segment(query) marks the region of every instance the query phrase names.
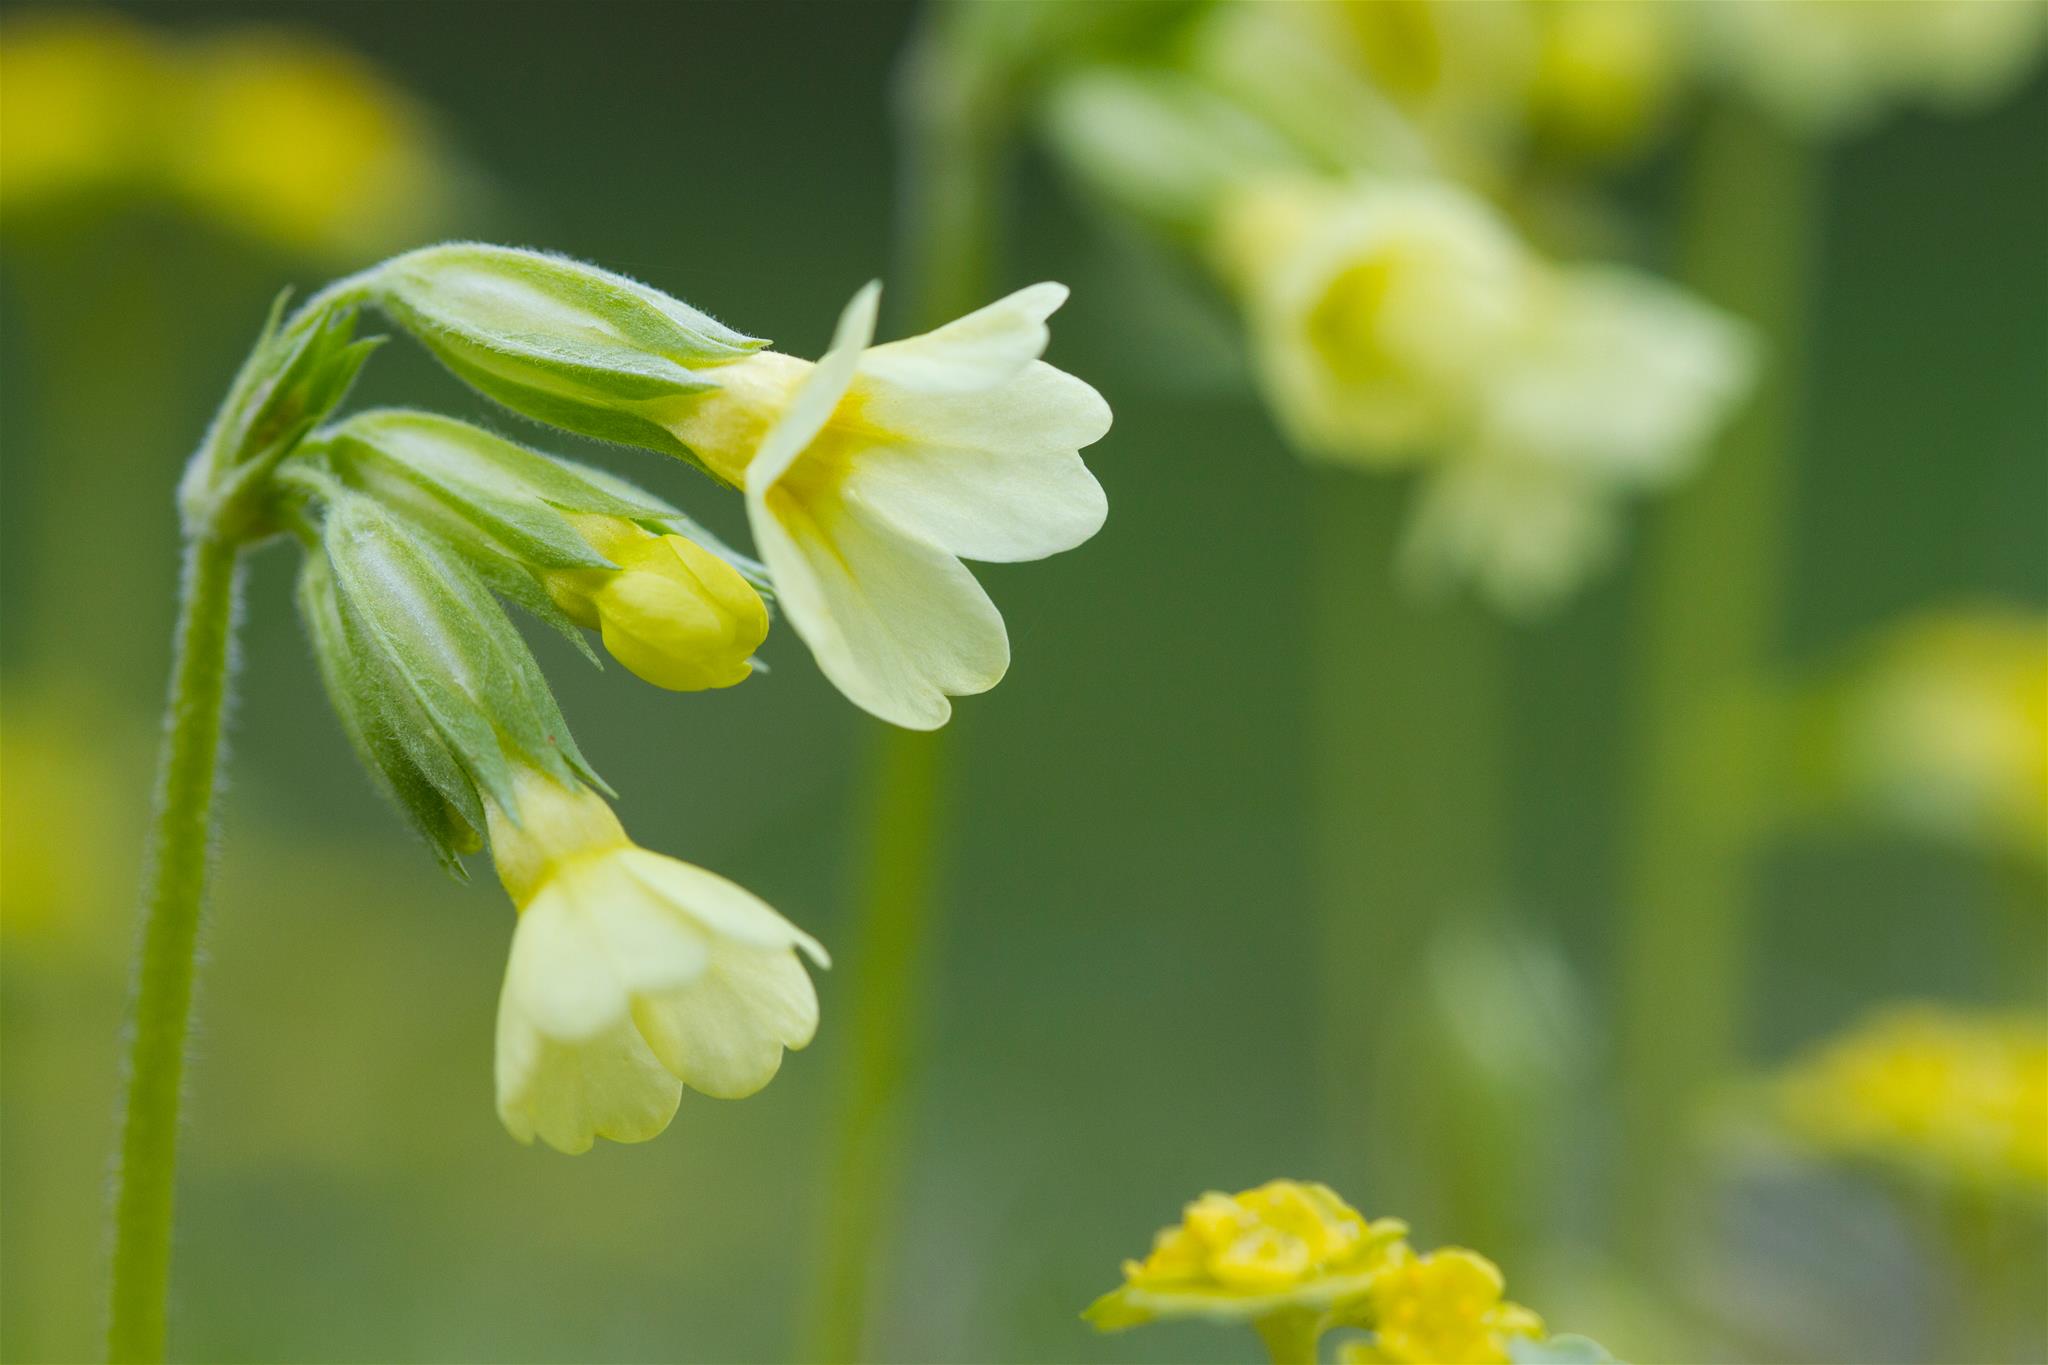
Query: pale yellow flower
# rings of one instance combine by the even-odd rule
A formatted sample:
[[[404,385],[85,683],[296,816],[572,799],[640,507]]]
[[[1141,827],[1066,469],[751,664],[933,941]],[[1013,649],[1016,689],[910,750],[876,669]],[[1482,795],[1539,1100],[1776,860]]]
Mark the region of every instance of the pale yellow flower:
[[[1818,133],[1844,132],[1873,119],[1891,104],[1911,102],[1954,110],[1986,106],[2014,89],[2030,69],[2048,32],[2048,5],[2038,0],[1748,0],[1694,6],[1726,77],[1787,121]]]
[[[725,560],[681,534],[656,535],[620,517],[568,513],[568,518],[591,546],[619,567],[612,569],[551,570],[542,576],[552,600],[579,626],[599,630],[608,651],[641,679],[671,690],[690,691],[731,686],[750,676],[752,655],[766,637],[769,625],[765,604],[751,585]]]
[[[764,1087],[779,1068],[784,1049],[800,1049],[812,1039],[818,1020],[817,996],[796,950],[826,965],[823,947],[750,893],[713,873],[634,846],[602,798],[530,770],[515,773],[515,810],[487,804],[492,851],[501,880],[519,913],[499,1009],[496,1066],[498,1111],[508,1130],[523,1142],[538,1137],[563,1152],[582,1152],[599,1136],[626,1143],[650,1139],[668,1126],[685,1085],[717,1098],[740,1098]]]
[[[1822,1149],[1843,1155],[1880,1159],[1964,1183],[2048,1185],[2048,1018],[2029,1014],[1977,1014],[1923,1004],[1890,1007],[1794,1061],[1776,1083],[1780,1112],[1793,1131]]]
[[[1430,468],[1404,538],[1402,567],[1419,585],[1437,591],[1467,581],[1497,607],[1522,616],[1549,609],[1608,563],[1618,549],[1622,506],[1631,495],[1669,485],[1692,473],[1715,431],[1747,393],[1756,367],[1747,333],[1730,318],[1655,278],[1613,266],[1544,267],[1527,294],[1527,309],[1469,402],[1469,424],[1450,451]]]
[[[1492,1261],[1463,1248],[1445,1248],[1420,1257],[1409,1257],[1375,1278],[1370,1291],[1372,1341],[1348,1346],[1341,1359],[1363,1365],[1508,1365],[1512,1338],[1541,1338],[1544,1329],[1541,1319],[1522,1306],[1504,1300],[1504,1277]]]
[[[1530,260],[1510,226],[1480,199],[1444,182],[1391,180],[1342,182],[1278,179],[1248,185],[1224,208],[1213,247],[1221,270],[1240,289],[1263,390],[1282,427],[1307,451],[1327,459],[1376,465],[1435,454],[1455,434],[1525,314],[1534,278]]]
[[[1844,712],[1842,751],[1848,785],[1872,806],[1907,825],[1949,840],[2013,848],[2030,857],[2048,857],[2048,620],[2037,614],[1996,607],[1940,612],[1906,622],[1886,637],[1850,683]]]
[[[1093,1303],[1085,1316],[1100,1329],[1115,1330],[1166,1317],[1201,1317],[1251,1322],[1299,1310],[1323,1311],[1366,1294],[1375,1276],[1400,1254],[1407,1225],[1393,1219],[1367,1220],[1322,1184],[1277,1180],[1233,1196],[1211,1192],[1186,1206],[1181,1223],[1160,1231],[1147,1258],[1124,1263],[1125,1284]]]
[[[813,652],[822,670],[852,701],[885,720],[914,729],[936,729],[951,716],[949,698],[992,688],[1008,669],[1009,645],[1003,620],[961,559],[1012,562],[1041,558],[1081,544],[1101,528],[1107,500],[1077,452],[1108,432],[1109,408],[1091,386],[1042,362],[1047,318],[1067,297],[1065,286],[1039,283],[925,335],[871,347],[879,289],[870,284],[847,305],[828,353],[816,364],[765,351],[703,372],[719,388],[683,401],[668,420],[673,431],[716,475],[744,489],[755,544],[774,582],[779,607]]]
[[[1536,49],[1535,68],[1526,97],[1533,130],[1569,150],[1591,156],[1612,155],[1634,148],[1658,127],[1682,80],[1681,53],[1688,35],[1675,7],[1666,0],[1538,0],[1532,6]]]

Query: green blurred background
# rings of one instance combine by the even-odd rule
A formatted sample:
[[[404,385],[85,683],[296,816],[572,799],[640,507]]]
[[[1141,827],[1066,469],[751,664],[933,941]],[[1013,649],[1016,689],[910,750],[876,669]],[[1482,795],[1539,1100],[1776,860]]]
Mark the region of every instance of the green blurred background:
[[[1369,1212],[1411,1216],[1428,1244],[1479,1236],[1321,1131],[1309,856],[1307,530],[1319,488],[1253,402],[1231,334],[1024,153],[1014,163],[996,287],[1055,277],[1074,286],[1049,356],[1109,397],[1117,427],[1089,456],[1113,507],[1100,538],[1045,565],[977,568],[1007,615],[1018,662],[999,691],[959,706],[933,977],[923,1008],[903,1186],[873,1275],[868,1353],[900,1361],[1239,1359],[1251,1341],[1189,1327],[1097,1338],[1075,1316],[1188,1197],[1286,1174],[1330,1180]],[[568,1159],[507,1140],[491,1110],[491,1024],[512,916],[484,866],[468,889],[447,883],[372,794],[328,711],[290,605],[292,551],[275,546],[253,565],[219,877],[207,932],[179,1210],[172,1350],[190,1360],[767,1360],[791,1357],[816,1258],[848,1001],[889,964],[846,960],[823,976],[820,1039],[745,1104],[691,1097],[663,1139]],[[175,587],[174,479],[279,286],[308,290],[373,255],[317,257],[150,200],[99,194],[10,221],[0,253],[0,568],[9,822],[4,963],[0,970],[0,1356],[17,1362],[87,1359],[98,1347],[106,1180],[131,903]],[[891,272],[895,172],[887,84],[915,12],[884,4],[190,4],[134,7],[160,33],[285,24],[356,50],[431,112],[462,171],[443,231],[564,251],[636,275],[802,355],[821,350],[839,305],[864,279]],[[1817,668],[1900,612],[1960,598],[2047,606],[2048,79],[2016,97],[1981,116],[1901,115],[1828,155],[1807,429],[1800,450],[1788,655]],[[1652,1286],[1604,1258],[1613,1103],[1612,972],[1628,763],[1630,566],[1510,640],[1511,742],[1494,778],[1510,809],[1513,922],[1564,953],[1587,1038],[1539,1258],[1506,1267],[1517,1296],[1623,1352]],[[639,841],[719,869],[839,948],[849,939],[862,771],[882,728],[840,700],[786,631],[768,643],[772,674],[727,694],[677,698],[589,668],[552,638],[535,647]],[[1752,954],[1761,971],[1746,1049],[1762,1064],[1890,997],[2011,1000],[1997,916],[2009,877],[1980,858],[1887,834],[1834,830],[1772,847]],[[1852,1180],[1730,1162],[1722,1227],[1675,1274],[1757,1330],[1707,1334],[1703,1353],[1914,1359],[1942,1291],[1892,1204]],[[483,416],[481,403],[402,341],[374,359],[357,397]],[[736,503],[655,457],[558,441],[676,498],[721,531],[742,534]],[[1672,168],[1653,161],[1624,185],[1659,260]]]

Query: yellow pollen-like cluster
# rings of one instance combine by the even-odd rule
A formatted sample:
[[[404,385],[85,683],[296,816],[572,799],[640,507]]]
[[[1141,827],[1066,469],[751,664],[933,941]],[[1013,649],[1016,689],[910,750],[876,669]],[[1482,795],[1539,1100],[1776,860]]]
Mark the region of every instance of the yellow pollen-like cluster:
[[[1233,1196],[1211,1191],[1187,1206],[1181,1224],[1161,1231],[1148,1258],[1124,1264],[1130,1287],[1183,1290],[1206,1287],[1228,1292],[1269,1293],[1294,1288],[1324,1276],[1357,1274],[1379,1259],[1405,1229],[1390,1220],[1369,1223],[1325,1185],[1280,1180]]]
[[[1505,1283],[1500,1271],[1489,1259],[1462,1248],[1446,1248],[1419,1258],[1407,1258],[1376,1277],[1371,1290],[1374,1340],[1347,1353],[1346,1361],[1400,1363],[1404,1365],[1507,1365],[1510,1337],[1541,1337],[1544,1324],[1536,1314],[1503,1298]]]

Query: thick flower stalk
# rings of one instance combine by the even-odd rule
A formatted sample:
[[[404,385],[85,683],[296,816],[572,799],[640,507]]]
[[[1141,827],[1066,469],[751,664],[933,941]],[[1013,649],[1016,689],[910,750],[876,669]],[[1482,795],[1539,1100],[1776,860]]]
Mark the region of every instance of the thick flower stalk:
[[[685,1085],[717,1098],[741,1098],[762,1089],[778,1071],[784,1049],[804,1048],[818,1027],[818,998],[796,950],[827,966],[825,949],[749,892],[703,869],[640,848],[628,839],[608,804],[589,788],[525,768],[514,774],[512,804],[487,806],[492,852],[501,882],[519,914],[497,1020],[497,1109],[509,1132],[528,1143],[536,1136],[562,1152],[585,1152],[596,1137],[634,1143],[658,1135],[671,1120]]]
[[[1248,1323],[1258,1330],[1276,1364],[1314,1362],[1323,1333],[1342,1327],[1368,1334],[1344,1347],[1345,1362],[1500,1365],[1520,1358],[1587,1362],[1609,1358],[1596,1346],[1577,1337],[1546,1340],[1539,1317],[1504,1298],[1505,1282],[1496,1265],[1474,1252],[1454,1247],[1419,1256],[1406,1242],[1407,1225],[1395,1219],[1367,1220],[1325,1185],[1279,1179],[1233,1196],[1210,1192],[1186,1206],[1181,1222],[1160,1232],[1148,1257],[1124,1263],[1125,1283],[1096,1301],[1083,1316],[1100,1330],[1116,1331],[1160,1320],[1183,1318]],[[1541,1345],[1541,1357],[1522,1349]]]

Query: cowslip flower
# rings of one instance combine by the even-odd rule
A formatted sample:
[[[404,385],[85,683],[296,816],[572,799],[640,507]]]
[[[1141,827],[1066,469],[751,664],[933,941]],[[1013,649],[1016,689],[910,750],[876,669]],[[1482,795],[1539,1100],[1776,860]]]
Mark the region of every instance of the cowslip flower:
[[[2048,1186],[2048,1020],[2028,1014],[1974,1014],[1930,1004],[1890,1006],[1840,1036],[1822,1043],[1784,1069],[1774,1085],[1778,1113],[1792,1132],[1823,1151],[1843,1156],[1870,1158],[1963,1184]]]
[[[716,1098],[740,1098],[762,1089],[778,1071],[784,1050],[808,1045],[819,1021],[816,993],[797,950],[828,966],[824,948],[753,895],[708,871],[640,848],[629,840],[609,806],[592,791],[522,768],[514,774],[514,808],[486,803],[491,849],[501,881],[519,913],[498,1014],[496,1076],[498,1112],[507,1129],[523,1142],[539,1138],[564,1153],[585,1152],[598,1136],[629,1143],[653,1138],[669,1124],[685,1085]]]
[[[1181,1223],[1160,1231],[1147,1258],[1124,1263],[1124,1284],[1092,1304],[1084,1316],[1102,1330],[1118,1330],[1162,1318],[1191,1317],[1254,1322],[1304,1310],[1319,1314],[1367,1293],[1375,1274],[1394,1262],[1408,1228],[1395,1219],[1367,1220],[1325,1185],[1277,1179],[1233,1196],[1211,1191],[1186,1206]]]
[[[670,690],[691,691],[733,686],[751,674],[751,657],[768,634],[768,615],[760,595],[726,560],[681,534],[657,535],[622,517],[569,513],[568,519],[586,541],[618,567],[610,569],[558,569],[541,575],[551,598],[575,624],[599,631],[608,652],[641,679]]]
[[[1531,280],[1529,259],[1512,229],[1483,201],[1444,182],[1383,180],[1341,183],[1279,179],[1247,185],[1221,212],[1213,248],[1221,271],[1241,290],[1262,387],[1281,424],[1298,444],[1315,455],[1339,461],[1382,464],[1429,455],[1451,436],[1524,315]]]
[[[1464,431],[1428,472],[1402,546],[1404,572],[1433,591],[1467,580],[1498,608],[1525,617],[1551,607],[1611,560],[1620,540],[1620,506],[1629,496],[1666,487],[1692,473],[1715,432],[1749,390],[1755,371],[1754,347],[1744,327],[1685,292],[1634,271],[1605,266],[1546,267],[1534,273],[1524,312],[1472,395]]]
[[[1409,1255],[1374,1279],[1369,1293],[1372,1340],[1347,1346],[1340,1359],[1350,1365],[1508,1365],[1513,1339],[1541,1339],[1544,1330],[1542,1320],[1523,1306],[1504,1300],[1505,1280],[1497,1266],[1487,1258],[1463,1248],[1446,1248],[1418,1257]]]
[[[871,347],[880,288],[865,286],[845,308],[828,353],[815,363],[765,350],[700,372],[717,388],[676,401],[669,429],[713,474],[744,490],[756,550],[769,569],[781,609],[836,687],[871,714],[911,729],[936,729],[950,717],[950,696],[985,692],[1008,670],[1009,644],[1002,618],[961,559],[1012,562],[1041,558],[1077,546],[1097,532],[1106,517],[1105,495],[1078,453],[1108,432],[1110,409],[1091,386],[1039,360],[1048,339],[1046,319],[1068,296],[1064,285],[1033,285],[925,335]]]

